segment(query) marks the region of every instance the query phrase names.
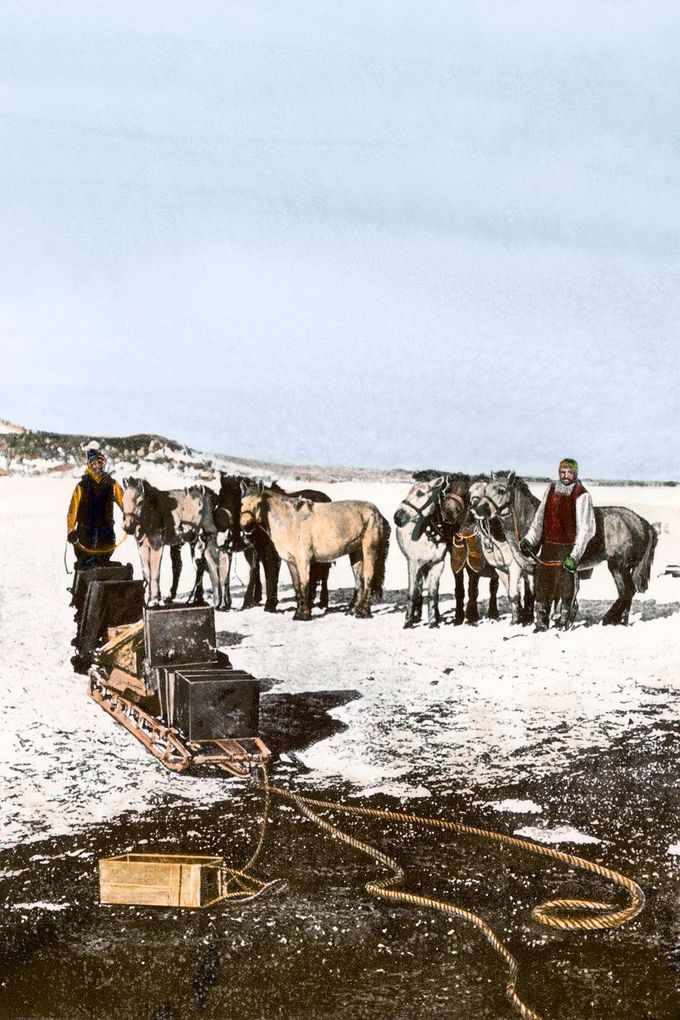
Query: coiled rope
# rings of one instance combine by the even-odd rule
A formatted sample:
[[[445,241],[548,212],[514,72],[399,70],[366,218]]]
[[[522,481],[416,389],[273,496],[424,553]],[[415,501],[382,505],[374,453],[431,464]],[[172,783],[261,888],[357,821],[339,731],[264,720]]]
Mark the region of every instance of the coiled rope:
[[[265,763],[260,766],[264,778],[260,786],[265,791],[265,819],[271,793],[294,804],[305,817],[334,838],[373,858],[392,872],[387,878],[366,882],[365,889],[369,894],[394,902],[432,909],[469,922],[479,929],[506,966],[506,995],[517,1012],[527,1020],[543,1020],[540,1014],[524,1003],[517,993],[518,965],[515,958],[487,923],[478,915],[449,901],[415,894],[395,888],[404,879],[404,871],[397,861],[377,848],[343,831],[317,814],[312,808],[324,809],[343,814],[444,830],[481,838],[534,853],[598,875],[625,889],[629,901],[623,908],[608,902],[567,898],[551,900],[535,906],[530,913],[533,920],[548,927],[564,930],[603,930],[623,925],[639,914],[645,903],[644,893],[637,883],[618,872],[580,857],[520,838],[456,822],[398,812],[354,806],[303,796],[269,784]],[[232,874],[249,881],[253,879],[243,873],[257,860],[264,841],[264,826],[257,849],[244,869]]]

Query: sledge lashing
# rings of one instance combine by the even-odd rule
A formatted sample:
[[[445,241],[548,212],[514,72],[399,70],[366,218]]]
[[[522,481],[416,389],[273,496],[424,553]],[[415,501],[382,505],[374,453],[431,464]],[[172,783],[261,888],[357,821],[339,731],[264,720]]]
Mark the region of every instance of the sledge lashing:
[[[259,681],[247,672],[233,668],[228,656],[216,647],[215,615],[213,607],[174,605],[150,608],[144,605],[144,584],[132,579],[132,567],[108,564],[76,572],[73,594],[78,630],[74,643],[77,652],[72,661],[77,672],[88,672],[88,695],[142,743],[147,750],[172,772],[183,772],[194,766],[212,765],[239,777],[249,777],[271,754],[259,736]]]

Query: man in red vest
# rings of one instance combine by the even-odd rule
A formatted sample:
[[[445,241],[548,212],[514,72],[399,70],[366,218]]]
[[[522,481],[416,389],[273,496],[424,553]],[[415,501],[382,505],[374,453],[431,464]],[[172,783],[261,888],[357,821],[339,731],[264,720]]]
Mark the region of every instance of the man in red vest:
[[[535,631],[548,630],[550,610],[554,600],[560,600],[561,609],[558,627],[565,629],[569,626],[576,593],[576,571],[588,543],[595,534],[595,518],[591,496],[578,478],[578,463],[567,457],[559,464],[559,480],[548,487],[537,509],[529,530],[520,543],[520,550],[526,555],[534,554],[540,543],[540,552],[535,573]]]

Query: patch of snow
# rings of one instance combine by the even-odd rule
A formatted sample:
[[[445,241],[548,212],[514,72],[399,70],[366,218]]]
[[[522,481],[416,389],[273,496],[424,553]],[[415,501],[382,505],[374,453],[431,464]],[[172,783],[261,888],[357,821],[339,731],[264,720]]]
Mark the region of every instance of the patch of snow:
[[[492,802],[488,805],[496,811],[518,813],[528,813],[539,814],[543,811],[542,807],[531,800],[506,799],[501,801]]]
[[[428,798],[432,796],[431,791],[421,785],[412,785],[405,783],[385,783],[378,785],[365,788],[355,791],[349,795],[353,798],[359,798],[368,797],[378,794],[391,797],[398,799],[409,799]]]
[[[49,911],[59,911],[67,909],[71,904],[59,904],[37,901],[38,902],[26,903],[16,903],[12,905],[11,909],[16,910],[28,910],[41,909]]]
[[[680,842],[670,845],[668,849],[668,854],[675,856],[680,856]]]
[[[601,840],[595,837],[580,832],[576,829],[566,824],[552,829],[546,829],[530,826],[526,826],[515,830],[514,835],[531,839],[537,842],[548,844],[570,843],[579,844],[600,844]]]

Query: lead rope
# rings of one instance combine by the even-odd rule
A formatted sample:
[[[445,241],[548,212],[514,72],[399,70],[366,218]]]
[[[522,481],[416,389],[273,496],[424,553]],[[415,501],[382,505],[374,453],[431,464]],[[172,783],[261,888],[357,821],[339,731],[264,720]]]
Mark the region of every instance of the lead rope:
[[[478,928],[505,964],[507,973],[506,996],[520,1015],[528,1020],[543,1020],[542,1016],[522,1001],[516,992],[518,965],[516,959],[486,922],[478,915],[449,901],[423,896],[392,888],[403,880],[404,872],[398,862],[378,849],[341,830],[312,811],[311,807],[326,809],[339,813],[446,830],[482,838],[535,853],[593,873],[608,879],[626,890],[629,902],[623,908],[607,902],[566,898],[547,901],[534,907],[530,913],[533,920],[546,926],[563,930],[602,930],[625,924],[639,914],[645,903],[644,893],[637,883],[618,872],[577,856],[526,840],[493,831],[439,819],[383,810],[349,806],[303,796],[269,785],[265,763],[261,766],[266,799],[270,792],[296,805],[303,815],[334,838],[364,853],[391,870],[392,875],[380,880],[366,883],[365,888],[369,894],[388,900],[432,909],[467,921]],[[254,861],[262,846],[263,836],[255,854],[248,866]],[[579,911],[595,916],[573,916]]]
[[[221,870],[222,876],[222,898],[239,902],[250,900],[262,895],[267,889],[280,884],[279,880],[266,882],[249,873],[260,855],[265,841],[268,817],[271,802],[269,781],[266,766],[262,765],[263,781],[261,785],[264,792],[263,810],[258,842],[250,858],[240,869],[236,869],[223,866]],[[232,884],[236,885],[239,889],[229,889]]]

